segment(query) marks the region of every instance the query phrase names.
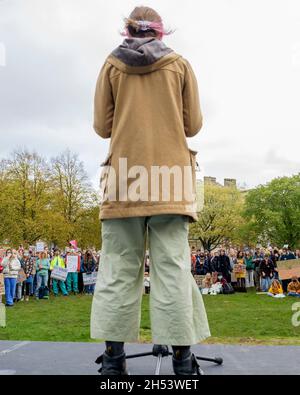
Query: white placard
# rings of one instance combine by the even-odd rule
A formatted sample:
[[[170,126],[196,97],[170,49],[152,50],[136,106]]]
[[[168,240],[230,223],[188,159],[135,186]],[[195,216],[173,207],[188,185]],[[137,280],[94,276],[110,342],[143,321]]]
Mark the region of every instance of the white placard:
[[[67,268],[69,273],[73,273],[78,271],[78,256],[76,255],[67,255],[67,260],[66,258],[67,264]]]
[[[88,285],[92,285],[96,284],[97,276],[98,272],[93,272],[89,274],[85,273],[83,273],[83,283],[86,287]]]
[[[44,250],[44,246],[45,248],[44,242],[37,242],[36,244],[35,251],[38,252],[43,252]]]
[[[57,267],[54,267],[51,274],[51,278],[62,281],[66,281],[67,276],[68,272],[68,269],[56,266]]]

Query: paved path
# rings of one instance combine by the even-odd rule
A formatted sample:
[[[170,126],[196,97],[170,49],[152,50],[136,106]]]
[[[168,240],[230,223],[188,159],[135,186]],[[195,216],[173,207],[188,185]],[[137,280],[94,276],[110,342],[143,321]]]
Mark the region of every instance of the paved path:
[[[0,375],[6,374],[19,374],[32,375],[47,374],[63,375],[68,374],[72,375],[81,374],[90,375],[97,374],[97,366],[94,361],[104,348],[104,344],[86,343],[27,342],[6,341],[0,341]],[[200,364],[206,375],[257,374],[300,374],[300,346],[243,346],[221,345],[197,345],[192,347],[196,355],[212,357],[219,356],[224,359],[224,364],[219,366],[206,362]],[[156,358],[150,356],[137,360],[128,360],[128,366],[131,374],[154,374],[156,363]],[[139,352],[147,352],[152,350],[152,344],[131,344],[126,346],[127,355]],[[163,358],[161,372],[163,374],[172,374],[171,357]]]

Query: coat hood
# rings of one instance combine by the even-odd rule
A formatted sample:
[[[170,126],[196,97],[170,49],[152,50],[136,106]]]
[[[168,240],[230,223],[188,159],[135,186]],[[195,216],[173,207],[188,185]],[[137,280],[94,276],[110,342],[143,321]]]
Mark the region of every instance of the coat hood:
[[[114,50],[108,58],[107,61],[123,72],[130,74],[144,74],[158,69],[165,65],[174,61],[180,57],[171,49],[166,46],[162,41],[155,38],[151,38],[126,38],[121,45]]]

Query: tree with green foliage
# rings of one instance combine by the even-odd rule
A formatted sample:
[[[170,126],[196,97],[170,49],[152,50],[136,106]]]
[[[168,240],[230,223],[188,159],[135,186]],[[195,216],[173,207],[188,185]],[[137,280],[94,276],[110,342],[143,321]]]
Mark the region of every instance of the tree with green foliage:
[[[0,242],[7,240],[13,245],[23,244],[29,246],[40,240],[62,247],[66,246],[71,239],[77,239],[82,248],[94,246],[98,248],[100,244],[99,204],[97,195],[90,185],[82,162],[79,161],[78,156],[67,151],[59,155],[50,162],[35,153],[25,149],[13,152],[8,158],[0,161]]]
[[[15,242],[20,239],[30,244],[44,236],[43,223],[48,213],[47,205],[49,204],[49,197],[47,191],[49,179],[49,170],[47,164],[44,159],[35,152],[31,153],[26,150],[14,151],[9,159],[2,161],[2,176],[3,180],[2,199],[1,207],[5,209],[3,213],[3,225],[2,232],[10,233],[10,239]]]
[[[204,206],[201,212],[198,213],[199,220],[190,226],[190,236],[194,239],[200,241],[205,250],[210,251],[220,246],[233,237],[235,229],[240,225],[242,219],[241,215],[243,204],[243,200],[240,191],[233,187],[224,187],[211,183],[207,183],[204,188]]]
[[[252,225],[252,229],[258,234],[259,240],[265,242],[269,241],[273,244],[281,247],[285,244],[289,244],[291,248],[299,247],[300,241],[300,174],[294,176],[277,178],[267,184],[250,191],[246,196],[244,216]]]

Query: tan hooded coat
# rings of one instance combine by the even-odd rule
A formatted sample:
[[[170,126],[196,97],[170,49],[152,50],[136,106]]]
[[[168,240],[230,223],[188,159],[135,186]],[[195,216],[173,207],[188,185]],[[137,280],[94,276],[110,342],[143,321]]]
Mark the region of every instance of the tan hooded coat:
[[[107,59],[101,70],[96,86],[94,116],[94,129],[103,138],[111,138],[110,148],[107,158],[102,164],[101,184],[103,196],[100,213],[100,219],[159,215],[157,214],[178,214],[190,216],[190,221],[197,221],[196,188],[196,152],[189,149],[186,138],[196,135],[202,126],[202,117],[200,109],[197,81],[190,65],[187,61],[167,47],[159,40],[152,38],[135,38],[125,40]],[[169,177],[163,176],[156,178],[163,166],[170,170]],[[133,166],[139,166],[146,171],[142,171]]]

